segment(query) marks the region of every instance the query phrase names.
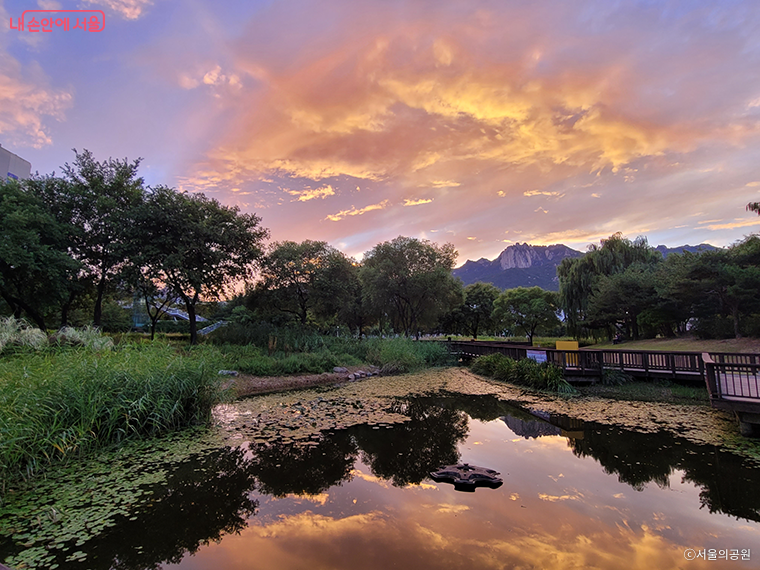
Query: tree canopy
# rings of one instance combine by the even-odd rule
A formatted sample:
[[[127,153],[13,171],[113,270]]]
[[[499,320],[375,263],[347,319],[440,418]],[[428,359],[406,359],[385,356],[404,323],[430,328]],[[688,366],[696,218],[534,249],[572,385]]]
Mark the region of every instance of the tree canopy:
[[[305,240],[301,243],[286,241],[273,243],[261,263],[260,286],[269,293],[264,298],[278,310],[295,316],[301,324],[305,325],[310,314],[317,314],[327,321],[336,317],[343,304],[352,302],[351,281],[356,278],[353,263],[341,252],[324,242],[320,241]]]
[[[196,305],[203,296],[217,297],[235,280],[251,276],[253,264],[263,256],[262,242],[268,235],[268,231],[260,226],[260,218],[253,214],[241,214],[236,207],[228,207],[201,194],[187,194],[162,185],[149,190],[144,202],[135,213],[135,222],[131,234],[131,242],[135,252],[134,264],[146,279],[164,284],[172,289],[184,302],[190,324],[190,340],[193,345],[197,340]]]
[[[67,163],[63,166],[64,179],[68,184],[64,192],[57,198],[70,214],[71,224],[78,229],[72,253],[93,276],[96,284],[96,294],[93,321],[97,327],[101,324],[103,299],[109,279],[113,278],[128,260],[130,254],[127,235],[135,209],[142,201],[144,195],[143,180],[137,173],[141,158],[133,161],[113,159],[97,162],[90,151],[85,150],[80,153],[74,149],[75,159],[71,165]]]
[[[519,332],[527,336],[531,344],[536,333],[543,331],[549,331],[560,324],[558,316],[559,309],[557,303],[556,293],[537,287],[518,287],[503,292],[494,302],[493,318],[501,326],[515,332]]]
[[[81,265],[67,253],[69,245],[67,228],[57,220],[41,199],[29,190],[29,185],[35,182],[10,180],[6,182],[0,181],[0,295],[17,318],[25,314],[42,330],[46,329],[45,315],[51,308],[55,308],[68,297],[67,285],[76,278]]]
[[[461,283],[451,275],[457,255],[453,245],[448,243],[440,246],[429,241],[400,236],[391,241],[381,243],[365,254],[360,274],[365,296],[378,312],[387,314],[396,330],[408,336],[419,332],[420,327],[434,324],[438,317],[453,306],[461,302]]]

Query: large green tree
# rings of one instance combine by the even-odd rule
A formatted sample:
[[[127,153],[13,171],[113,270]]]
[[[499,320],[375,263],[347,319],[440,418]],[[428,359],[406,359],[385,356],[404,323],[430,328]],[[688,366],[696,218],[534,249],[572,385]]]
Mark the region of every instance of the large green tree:
[[[658,296],[655,287],[655,271],[654,266],[641,263],[634,263],[621,272],[600,276],[588,305],[587,317],[591,328],[610,328],[622,322],[634,340],[639,340],[639,316],[647,309],[656,305],[658,301]]]
[[[74,148],[75,158],[71,165],[67,163],[63,166],[64,178],[69,185],[66,193],[60,196],[61,207],[66,209],[75,227],[79,228],[72,254],[85,265],[95,285],[95,300],[93,321],[96,326],[101,325],[103,299],[110,280],[117,275],[134,252],[130,247],[129,232],[132,226],[135,210],[141,203],[144,196],[143,180],[137,173],[141,158],[133,161],[113,159],[98,162],[89,150],[79,152]]]
[[[501,293],[500,289],[489,283],[478,282],[464,287],[464,302],[461,308],[462,319],[472,337],[477,340],[478,333],[483,330],[489,331],[493,328],[494,322],[492,315],[494,307],[494,303]]]
[[[531,344],[536,333],[543,331],[547,332],[560,324],[558,316],[559,311],[556,293],[537,287],[518,287],[502,292],[494,302],[493,318],[501,327],[520,332],[526,336]]]
[[[760,288],[760,237],[752,235],[733,245],[729,248],[704,252],[696,258],[687,277],[701,283],[702,288],[706,293],[719,301],[722,311],[730,316],[733,322],[734,334],[736,338],[742,337],[740,323],[742,315],[750,314],[760,308],[760,299],[757,292]]]
[[[263,255],[262,241],[268,236],[268,230],[260,226],[260,218],[253,214],[241,214],[237,207],[227,207],[201,194],[188,194],[163,186],[149,189],[144,203],[136,210],[131,235],[131,246],[136,253],[133,260],[144,278],[170,288],[184,302],[190,325],[191,344],[197,343],[196,305],[202,298],[218,298],[228,286],[240,279],[250,276],[254,265]]]
[[[583,328],[588,327],[587,314],[591,297],[598,288],[598,283],[601,278],[625,271],[625,269],[634,264],[656,264],[662,261],[662,254],[648,245],[646,238],[640,236],[632,241],[617,233],[601,241],[599,245],[591,245],[588,252],[583,257],[563,259],[557,269],[559,281],[559,303],[565,315],[569,329],[576,335],[580,334]]]
[[[24,314],[44,331],[46,327],[46,314],[59,308],[69,295],[68,286],[75,279],[81,265],[69,255],[68,228],[59,222],[43,201],[28,189],[31,182],[10,180],[6,182],[0,181],[0,295],[14,314],[18,318]]]
[[[372,307],[380,313],[386,314],[391,321],[395,330],[402,332],[407,336],[418,333],[422,327],[432,326],[440,316],[454,306],[462,302],[460,282],[451,275],[457,255],[453,245],[448,243],[440,246],[429,241],[399,236],[393,240],[379,244],[365,254],[360,275],[365,295]]]
[[[261,264],[261,287],[269,293],[265,297],[277,310],[293,315],[304,326],[307,322],[310,315],[318,317],[324,321],[335,319],[344,304],[352,302],[352,280],[356,280],[355,271],[351,261],[341,252],[324,242],[318,241],[306,240],[300,243],[290,241],[276,242],[271,245]]]

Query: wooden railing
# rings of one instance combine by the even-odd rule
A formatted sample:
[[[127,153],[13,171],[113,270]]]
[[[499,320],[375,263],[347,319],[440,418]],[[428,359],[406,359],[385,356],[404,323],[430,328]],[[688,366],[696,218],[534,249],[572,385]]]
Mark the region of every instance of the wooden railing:
[[[647,375],[651,373],[659,375],[669,373],[675,377],[681,374],[693,374],[702,376],[705,371],[701,354],[692,352],[627,351],[623,350],[601,350],[605,368],[616,368],[622,371],[640,371]]]
[[[756,399],[760,400],[760,356],[751,354],[711,354],[703,353],[702,357],[705,367],[705,379],[711,399],[728,399],[737,398]]]
[[[452,353],[468,357],[475,357],[498,352],[516,360],[531,356],[538,359],[543,359],[563,368],[570,375],[594,376],[601,375],[603,369],[617,369],[632,375],[667,377],[671,378],[700,380],[706,377],[705,353],[686,352],[641,351],[617,349],[588,349],[572,351],[534,347],[510,343],[486,341],[443,341]],[[737,353],[715,353],[707,355],[715,373],[716,368],[731,386],[730,390],[734,395],[749,394],[759,394],[751,397],[760,397],[756,382],[758,371],[760,367],[760,355]],[[749,377],[754,378],[751,389],[749,385]]]

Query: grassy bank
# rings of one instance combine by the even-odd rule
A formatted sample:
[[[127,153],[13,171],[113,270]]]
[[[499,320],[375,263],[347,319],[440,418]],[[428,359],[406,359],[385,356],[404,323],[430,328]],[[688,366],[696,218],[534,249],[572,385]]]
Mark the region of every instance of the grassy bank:
[[[78,337],[74,330],[48,338],[43,332],[24,325],[7,325],[6,330],[13,330],[3,337],[0,347],[0,490],[9,478],[32,476],[47,464],[84,454],[131,439],[153,436],[184,427],[208,422],[211,410],[222,398],[219,370],[226,369],[257,376],[280,376],[292,374],[315,374],[332,370],[334,366],[377,365],[386,374],[416,371],[426,367],[451,363],[446,349],[437,343],[422,343],[402,338],[361,340],[301,334],[300,351],[295,351],[294,334],[277,343],[277,337],[266,346],[222,344],[208,344],[192,347],[162,342],[144,342],[140,339],[123,339],[117,345],[91,328]]]
[[[125,346],[115,350],[94,352],[84,347],[12,354],[0,360],[0,479],[32,475],[45,465],[129,439],[159,434],[182,427],[207,422],[212,408],[219,400],[217,372],[206,359],[181,355],[169,346],[154,346],[143,348]]]

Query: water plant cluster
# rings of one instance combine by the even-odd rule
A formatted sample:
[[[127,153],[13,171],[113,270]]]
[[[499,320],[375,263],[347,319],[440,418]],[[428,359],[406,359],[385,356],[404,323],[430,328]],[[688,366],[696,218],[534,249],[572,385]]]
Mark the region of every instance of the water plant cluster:
[[[318,373],[330,370],[335,366],[349,366],[364,363],[376,365],[386,374],[412,372],[428,366],[441,366],[453,363],[447,349],[439,343],[413,340],[405,337],[386,338],[374,337],[359,339],[349,336],[329,336],[298,328],[244,327],[237,329],[231,326],[231,330],[220,329],[211,337],[216,346],[198,347],[202,351],[218,351],[227,366],[246,373],[262,376],[301,373]]]
[[[16,353],[0,359],[0,482],[3,488],[7,481],[20,476],[29,477],[46,465],[126,440],[159,434],[189,425],[207,423],[213,406],[219,401],[219,378],[213,362],[203,357],[183,355],[168,345],[151,345],[145,348],[126,345],[113,350],[96,352],[83,347],[62,347],[56,350]]]
[[[562,369],[550,363],[545,362],[539,363],[529,358],[515,360],[499,353],[477,357],[471,364],[471,370],[476,373],[503,381],[536,389],[546,390],[566,394],[574,393],[575,389],[565,380]]]
[[[416,371],[428,366],[449,364],[451,357],[441,344],[415,341],[408,338],[362,339],[323,336],[305,331],[272,330],[264,346],[251,345],[211,344],[181,347],[159,342],[141,343],[122,342],[116,345],[96,328],[75,329],[67,327],[50,336],[22,321],[9,318],[0,323],[0,415],[0,490],[15,477],[29,478],[47,465],[132,439],[153,436],[188,426],[208,423],[213,407],[224,400],[218,370],[229,369],[257,376],[277,376],[291,374],[316,374],[332,370],[336,366],[350,366],[364,363],[378,365],[386,374]]]

